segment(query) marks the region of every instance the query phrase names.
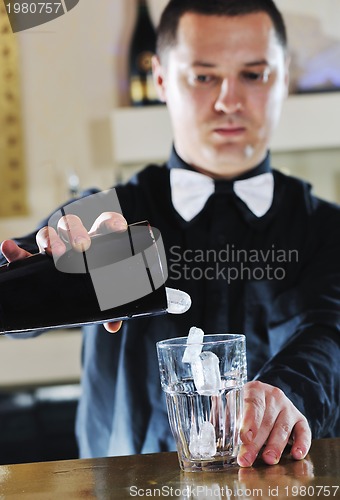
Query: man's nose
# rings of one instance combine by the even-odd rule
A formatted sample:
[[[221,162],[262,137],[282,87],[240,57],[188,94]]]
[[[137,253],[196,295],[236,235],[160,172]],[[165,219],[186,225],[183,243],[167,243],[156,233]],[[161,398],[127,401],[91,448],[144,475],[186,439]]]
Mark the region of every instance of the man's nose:
[[[232,79],[224,78],[220,87],[220,91],[215,103],[214,107],[217,112],[221,112],[227,114],[232,114],[238,112],[243,109],[243,105],[242,98],[239,93],[237,89],[237,84]]]

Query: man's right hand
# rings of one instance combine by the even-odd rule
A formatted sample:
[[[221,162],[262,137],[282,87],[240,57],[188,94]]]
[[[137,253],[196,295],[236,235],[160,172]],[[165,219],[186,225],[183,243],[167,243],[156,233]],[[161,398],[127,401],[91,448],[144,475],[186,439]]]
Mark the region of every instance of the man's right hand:
[[[68,215],[60,219],[57,226],[57,230],[51,227],[46,226],[39,230],[36,237],[37,244],[41,253],[58,256],[62,255],[66,250],[68,244],[76,251],[82,252],[87,250],[91,244],[91,236],[101,234],[106,234],[110,232],[123,231],[127,230],[127,223],[125,219],[121,214],[113,212],[104,212],[97,218],[89,231],[86,230],[80,218],[74,215]],[[1,246],[2,252],[8,262],[11,262],[29,257],[31,254],[17,245],[13,240],[5,240]],[[122,322],[104,323],[105,328],[111,333],[115,333],[120,329]]]
[[[57,230],[51,227],[45,226],[37,233],[36,239],[40,252],[44,252],[50,255],[60,256],[66,251],[67,246],[71,246],[75,251],[82,252],[88,250],[91,244],[91,236],[110,233],[111,232],[119,232],[127,230],[127,223],[125,219],[121,214],[113,212],[104,212],[95,221],[88,232],[81,220],[78,216],[70,214],[60,218],[57,225]]]

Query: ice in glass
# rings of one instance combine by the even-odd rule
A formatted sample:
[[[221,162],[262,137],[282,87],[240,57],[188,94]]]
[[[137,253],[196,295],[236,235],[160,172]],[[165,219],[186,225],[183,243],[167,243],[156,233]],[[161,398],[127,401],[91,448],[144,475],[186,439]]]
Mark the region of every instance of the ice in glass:
[[[165,393],[171,429],[175,439],[181,468],[186,471],[198,471],[221,470],[235,464],[240,444],[239,432],[243,414],[242,388],[246,380],[246,357],[245,336],[241,334],[215,334],[205,335],[201,329],[192,326],[188,337],[169,339],[157,343],[157,349],[162,388]]]

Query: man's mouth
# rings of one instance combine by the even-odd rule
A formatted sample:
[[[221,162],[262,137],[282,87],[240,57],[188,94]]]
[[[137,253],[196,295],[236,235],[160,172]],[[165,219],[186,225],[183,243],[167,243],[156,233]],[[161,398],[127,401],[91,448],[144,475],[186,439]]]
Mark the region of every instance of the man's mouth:
[[[246,130],[245,127],[237,126],[227,126],[225,127],[218,127],[213,129],[213,132],[221,136],[230,137],[238,136],[243,134]]]

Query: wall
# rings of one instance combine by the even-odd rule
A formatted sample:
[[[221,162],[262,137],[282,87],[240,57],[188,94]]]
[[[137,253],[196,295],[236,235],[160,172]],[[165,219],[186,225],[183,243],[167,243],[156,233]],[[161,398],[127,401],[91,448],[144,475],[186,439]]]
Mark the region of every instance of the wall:
[[[0,240],[33,228],[35,223],[68,197],[67,178],[74,169],[77,173],[82,187],[95,186],[106,189],[115,182],[115,173],[109,134],[108,112],[118,101],[117,95],[124,95],[124,78],[117,78],[117,70],[123,76],[127,46],[134,15],[134,0],[81,0],[75,8],[65,15],[47,24],[11,36],[17,36],[20,43],[22,88],[29,195],[30,216],[23,218],[0,219]]]

